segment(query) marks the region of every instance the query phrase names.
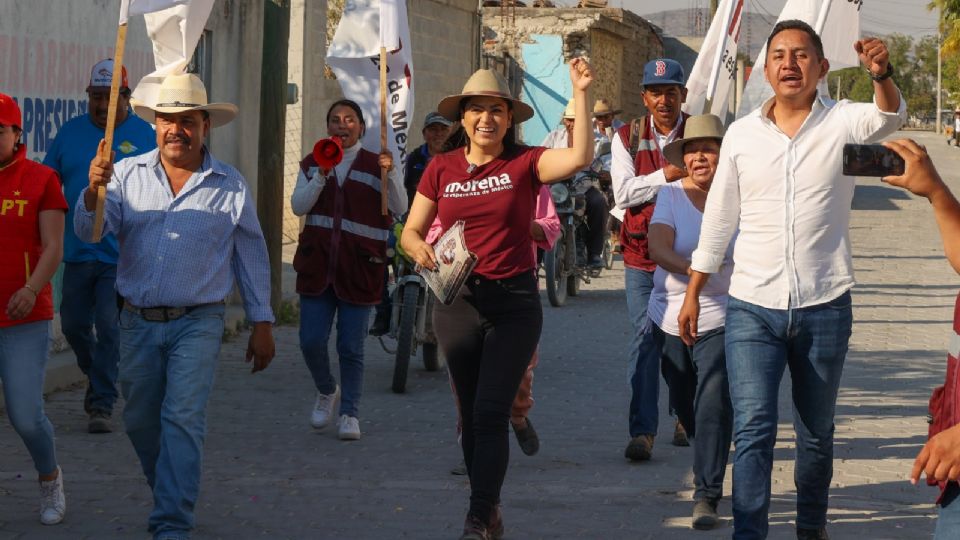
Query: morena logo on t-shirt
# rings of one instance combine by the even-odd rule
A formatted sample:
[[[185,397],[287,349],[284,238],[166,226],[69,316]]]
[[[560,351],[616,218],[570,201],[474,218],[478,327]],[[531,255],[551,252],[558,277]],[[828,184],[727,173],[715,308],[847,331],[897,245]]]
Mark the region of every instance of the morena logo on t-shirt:
[[[451,182],[444,188],[444,197],[466,197],[483,195],[506,190],[513,189],[513,184],[508,173],[504,173],[498,176],[491,176],[483,179],[475,180],[469,180],[462,182]]]

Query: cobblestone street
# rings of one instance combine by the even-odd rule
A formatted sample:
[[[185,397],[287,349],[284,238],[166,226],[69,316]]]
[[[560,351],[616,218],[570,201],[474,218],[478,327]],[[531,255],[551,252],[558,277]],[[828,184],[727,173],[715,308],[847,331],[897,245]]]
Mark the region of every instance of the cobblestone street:
[[[318,433],[307,423],[315,392],[299,351],[296,326],[276,328],[277,356],[268,370],[252,377],[243,359],[247,333],[225,342],[209,409],[208,433],[195,539],[456,539],[461,529],[469,495],[466,478],[449,474],[461,459],[455,432],[455,411],[445,372],[425,372],[419,358],[412,360],[406,395],[390,392],[393,361],[374,338],[367,339],[365,383],[360,412],[362,440],[339,442],[333,429]],[[854,290],[854,328],[838,403],[834,473],[828,530],[833,539],[930,539],[934,527],[936,489],[911,486],[906,477],[926,435],[926,402],[933,387],[942,383],[952,306],[960,281],[946,262],[928,203],[872,178],[858,179],[851,230],[858,285]],[[730,524],[708,533],[690,530],[693,450],[669,445],[674,423],[667,415],[665,385],[661,391],[660,433],[651,462],[633,465],[624,459],[629,392],[625,354],[629,334],[621,262],[561,308],[551,308],[543,294],[544,326],[531,415],[542,440],[539,455],[524,457],[511,436],[511,463],[502,495],[507,539],[606,539],[729,538]],[[48,395],[47,410],[56,430],[58,455],[64,472],[68,509],[64,524],[45,528],[37,520],[38,490],[30,458],[4,416],[0,420],[0,539],[148,538],[145,525],[153,501],[116,410],[114,434],[87,435],[81,387]],[[774,468],[771,538],[794,538],[793,443],[789,375],[781,388],[780,425]],[[960,192],[960,152],[932,133],[909,134],[927,146],[954,193]],[[730,468],[720,514],[730,520]]]

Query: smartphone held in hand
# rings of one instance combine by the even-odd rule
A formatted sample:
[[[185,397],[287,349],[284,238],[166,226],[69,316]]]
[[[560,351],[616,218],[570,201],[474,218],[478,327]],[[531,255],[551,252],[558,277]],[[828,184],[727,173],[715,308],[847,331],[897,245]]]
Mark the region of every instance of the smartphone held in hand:
[[[904,174],[905,166],[904,160],[893,151],[881,145],[845,144],[843,148],[843,174],[849,176],[870,176],[875,177],[898,176]]]

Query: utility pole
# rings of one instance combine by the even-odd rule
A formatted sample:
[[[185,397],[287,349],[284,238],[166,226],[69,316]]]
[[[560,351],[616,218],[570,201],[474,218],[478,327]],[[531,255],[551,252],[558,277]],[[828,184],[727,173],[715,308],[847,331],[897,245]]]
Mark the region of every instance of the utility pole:
[[[282,258],[284,194],[283,190],[285,130],[290,12],[290,0],[264,0],[264,25],[261,67],[259,141],[257,192],[257,211],[265,239],[269,256],[271,273],[271,303],[275,316],[279,314],[282,297]]]
[[[942,56],[941,52],[942,42],[942,12],[938,6],[938,23],[937,46],[937,74],[936,99],[935,132],[940,135],[943,130],[941,117],[942,101]]]

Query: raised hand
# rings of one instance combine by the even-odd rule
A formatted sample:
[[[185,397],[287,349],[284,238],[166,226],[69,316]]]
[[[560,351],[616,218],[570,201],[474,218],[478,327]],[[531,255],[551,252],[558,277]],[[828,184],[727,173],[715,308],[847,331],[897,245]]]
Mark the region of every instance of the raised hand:
[[[593,83],[593,76],[592,69],[587,61],[582,58],[574,58],[570,63],[570,75],[571,81],[575,90],[580,90],[584,91]]]
[[[860,61],[873,75],[878,76],[882,75],[887,72],[889,61],[889,52],[884,42],[877,38],[866,38],[857,41],[853,46],[858,54]]]

